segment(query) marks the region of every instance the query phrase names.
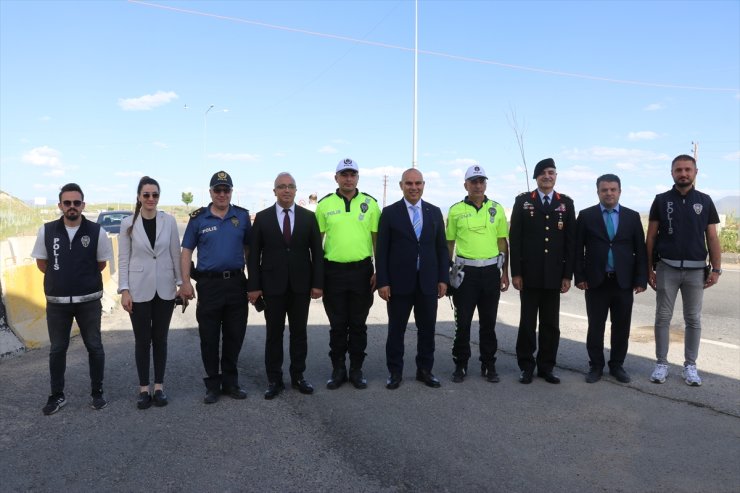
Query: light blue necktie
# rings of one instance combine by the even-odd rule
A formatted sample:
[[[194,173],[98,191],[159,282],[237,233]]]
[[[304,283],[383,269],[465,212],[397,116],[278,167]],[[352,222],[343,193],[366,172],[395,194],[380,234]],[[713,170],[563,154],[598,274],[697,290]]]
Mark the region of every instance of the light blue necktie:
[[[421,234],[422,226],[421,222],[421,218],[418,206],[409,206],[412,210],[413,215],[412,216],[412,223],[417,239],[419,239]]]
[[[615,210],[611,209],[605,209],[605,222],[607,231],[610,241],[615,237],[615,231],[612,216]],[[607,272],[614,272],[614,262],[612,249],[611,246],[608,252],[607,267]]]

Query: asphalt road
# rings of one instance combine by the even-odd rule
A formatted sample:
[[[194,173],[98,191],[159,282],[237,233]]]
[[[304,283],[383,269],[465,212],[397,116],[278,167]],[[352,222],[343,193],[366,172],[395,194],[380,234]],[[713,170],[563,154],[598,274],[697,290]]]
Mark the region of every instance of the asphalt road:
[[[213,406],[203,404],[203,375],[193,307],[173,317],[166,384],[171,403],[167,408],[135,409],[136,377],[130,321],[120,308],[104,318],[104,341],[107,355],[106,386],[109,408],[97,412],[88,408],[87,356],[80,337],[73,340],[68,357],[67,406],[52,417],[41,414],[48,390],[47,351],[40,350],[0,361],[0,423],[0,491],[331,491],[650,492],[740,492],[740,351],[732,341],[737,341],[737,278],[726,274],[721,278],[730,298],[715,287],[706,296],[705,318],[720,329],[707,328],[704,338],[721,338],[725,345],[703,343],[698,365],[705,385],[690,389],[678,377],[682,356],[681,331],[677,325],[670,352],[671,376],[663,386],[649,383],[654,347],[651,336],[638,327],[652,323],[649,293],[639,296],[627,366],[634,382],[623,386],[609,377],[592,386],[583,381],[586,364],[583,294],[577,290],[563,297],[562,340],[557,371],[564,380],[558,387],[537,379],[531,386],[519,385],[513,352],[519,303],[514,291],[503,296],[497,332],[500,340],[498,367],[503,382],[491,385],[478,376],[471,360],[471,376],[462,384],[451,383],[452,312],[446,299],[440,303],[435,372],[442,380],[442,389],[428,389],[414,379],[415,330],[408,330],[405,381],[396,392],[385,389],[384,343],[386,318],[384,303],[377,297],[369,321],[368,357],[365,366],[370,388],[362,391],[346,386],[332,392],[323,387],[330,370],[328,358],[328,327],[321,302],[311,304],[307,377],[318,389],[309,397],[290,389],[273,401],[264,401],[264,317],[251,311],[247,336],[240,360],[241,383],[250,394],[246,402],[224,398]]]

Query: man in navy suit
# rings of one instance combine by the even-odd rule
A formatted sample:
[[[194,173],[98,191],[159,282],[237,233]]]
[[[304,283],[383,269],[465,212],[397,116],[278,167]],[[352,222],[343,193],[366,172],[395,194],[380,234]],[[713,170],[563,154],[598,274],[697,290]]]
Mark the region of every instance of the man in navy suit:
[[[647,258],[643,227],[638,213],[619,204],[621,185],[619,177],[613,174],[606,174],[599,177],[596,182],[599,204],[580,211],[577,221],[575,275],[576,286],[585,292],[588,321],[587,348],[590,360],[590,369],[585,382],[594,383],[601,379],[605,364],[604,351],[604,336],[607,313],[611,315],[611,350],[609,364],[610,374],[620,382],[628,383],[631,379],[622,366],[627,353],[634,293],[644,292],[647,285]]]
[[[313,387],[304,377],[307,348],[307,324],[310,300],[321,297],[323,288],[323,252],[320,234],[314,213],[295,204],[296,186],[294,178],[288,173],[283,172],[276,177],[274,190],[277,200],[274,205],[256,214],[253,226],[248,263],[248,298],[253,305],[263,296],[265,306],[266,334],[265,363],[268,380],[268,387],[264,395],[265,399],[273,399],[285,388],[282,377],[283,349],[283,337],[286,315],[289,323],[290,337],[290,374],[292,386],[305,394],[313,393]]]
[[[380,219],[376,247],[376,276],[379,295],[387,304],[389,322],[386,349],[387,366],[390,374],[386,387],[394,390],[400,386],[403,370],[404,336],[412,306],[418,333],[416,364],[417,368],[416,379],[433,388],[440,388],[440,382],[432,373],[435,345],[435,330],[438,299],[445,296],[449,279],[448,267],[449,263],[443,216],[439,208],[421,200],[425,183],[421,172],[415,169],[408,169],[403,174],[399,185],[405,198],[383,209]]]

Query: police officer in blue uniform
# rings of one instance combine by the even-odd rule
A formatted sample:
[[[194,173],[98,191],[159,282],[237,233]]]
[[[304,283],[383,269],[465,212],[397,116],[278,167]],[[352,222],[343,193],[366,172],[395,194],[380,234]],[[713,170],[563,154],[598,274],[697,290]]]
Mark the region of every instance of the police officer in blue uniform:
[[[246,331],[248,310],[247,295],[247,282],[244,269],[249,251],[251,228],[249,211],[230,203],[233,186],[232,177],[223,170],[213,174],[210,183],[210,194],[212,202],[207,206],[196,210],[192,213],[183,238],[181,263],[183,282],[180,295],[188,299],[194,298],[191,278],[197,281],[198,301],[196,312],[201,342],[201,354],[207,376],[204,380],[207,390],[204,401],[207,405],[217,402],[221,392],[235,399],[246,399],[246,392],[239,387],[237,364]],[[197,270],[192,271],[192,254],[197,247]],[[219,357],[219,344],[222,352]]]

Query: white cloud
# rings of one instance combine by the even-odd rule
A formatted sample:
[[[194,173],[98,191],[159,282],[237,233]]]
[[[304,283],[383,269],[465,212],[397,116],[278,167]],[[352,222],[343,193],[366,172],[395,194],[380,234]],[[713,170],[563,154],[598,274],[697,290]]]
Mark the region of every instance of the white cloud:
[[[319,153],[324,154],[337,154],[338,150],[330,145],[326,145],[317,150]]]
[[[165,149],[169,148],[169,145],[163,142],[158,141],[154,141],[153,143],[152,141],[152,145],[159,148]]]
[[[738,151],[733,153],[727,154],[723,156],[723,160],[730,161],[740,161],[740,151]]]
[[[51,120],[51,117],[46,115],[39,118],[39,121],[43,122],[47,122]]]
[[[656,111],[664,109],[665,107],[663,104],[659,103],[651,103],[644,108],[645,111]]]
[[[259,156],[257,155],[245,153],[216,153],[208,155],[208,159],[212,159],[213,160],[231,162],[235,161],[254,162],[259,160]]]
[[[150,94],[134,98],[118,99],[118,105],[125,111],[141,111],[150,110],[168,103],[173,100],[178,98],[178,95],[173,91],[163,92],[165,91],[158,91],[154,94]]]
[[[653,140],[659,137],[658,133],[651,131],[639,131],[637,132],[629,132],[628,137],[627,135],[628,140],[634,141],[643,140]]]
[[[635,163],[627,162],[619,162],[614,165],[619,169],[624,170],[633,170],[637,169],[637,165]]]
[[[61,152],[47,146],[42,146],[30,150],[22,155],[22,161],[31,165],[47,169],[43,174],[46,176],[63,176],[68,168],[61,160]]]

